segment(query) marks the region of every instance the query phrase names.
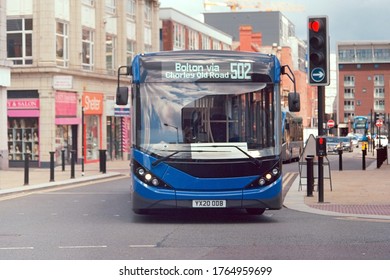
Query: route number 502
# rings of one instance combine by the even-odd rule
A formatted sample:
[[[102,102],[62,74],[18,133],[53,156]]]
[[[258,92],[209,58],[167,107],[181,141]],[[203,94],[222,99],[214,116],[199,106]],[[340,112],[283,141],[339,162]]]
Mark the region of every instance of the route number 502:
[[[246,79],[250,80],[251,79],[250,72],[252,67],[251,63],[231,63],[230,66],[231,75],[231,79],[238,79],[242,80],[242,79],[246,80]]]

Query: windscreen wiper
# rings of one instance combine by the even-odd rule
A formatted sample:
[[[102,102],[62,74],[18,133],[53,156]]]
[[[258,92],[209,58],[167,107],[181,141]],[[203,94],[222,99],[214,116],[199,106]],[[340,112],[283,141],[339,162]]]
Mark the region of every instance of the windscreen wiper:
[[[179,150],[181,151],[176,151],[166,156],[159,159],[152,163],[152,166],[155,166],[164,161],[179,153],[186,152],[210,152],[212,151],[193,150]],[[221,147],[233,147],[237,149],[249,158],[256,166],[261,167],[261,161],[260,161],[243,150],[239,147],[234,145],[227,145]],[[207,147],[218,148],[222,146],[215,145],[212,145],[208,146],[204,146],[202,147]],[[219,151],[215,151],[213,152],[217,152]]]
[[[157,165],[161,162],[164,161],[177,154],[180,152],[184,152],[182,151],[176,151],[166,156],[159,159],[152,163],[152,166],[156,166]]]
[[[234,145],[228,145],[226,146],[222,146],[225,147],[233,147],[237,149],[249,158],[250,158],[253,163],[259,167],[261,167],[261,161],[260,161],[243,150],[239,147]],[[215,145],[211,145],[211,147],[219,147],[221,146]]]

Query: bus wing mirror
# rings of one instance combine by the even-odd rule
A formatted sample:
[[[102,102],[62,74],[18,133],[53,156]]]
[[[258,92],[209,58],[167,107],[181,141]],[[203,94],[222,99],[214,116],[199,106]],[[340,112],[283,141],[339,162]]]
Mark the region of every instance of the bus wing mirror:
[[[116,104],[119,105],[127,105],[128,103],[129,91],[128,87],[119,87],[117,88],[116,99]]]
[[[300,110],[300,97],[299,93],[295,92],[290,92],[288,95],[288,99],[289,111],[292,112],[299,112]]]

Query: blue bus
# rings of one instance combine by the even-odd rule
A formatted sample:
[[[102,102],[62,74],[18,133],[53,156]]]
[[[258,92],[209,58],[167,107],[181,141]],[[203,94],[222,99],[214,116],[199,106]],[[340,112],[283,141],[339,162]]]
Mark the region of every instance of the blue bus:
[[[118,86],[116,100],[117,105],[125,105],[129,98],[129,88],[120,86],[121,76],[128,75],[132,76],[131,91],[132,132],[131,156],[132,204],[133,211],[138,214],[148,214],[150,210],[196,208],[232,208],[245,209],[248,213],[261,215],[266,209],[280,209],[282,205],[282,166],[281,153],[282,135],[280,75],[286,73],[295,86],[295,79],[288,65],[281,67],[277,58],[273,55],[228,51],[171,51],[136,55],[131,66],[123,66],[118,69]],[[297,111],[300,107],[299,94],[292,91],[289,96],[290,111]]]
[[[353,131],[355,134],[359,134],[363,136],[365,136],[367,133],[369,128],[369,124],[368,117],[366,116],[355,116],[353,120]]]

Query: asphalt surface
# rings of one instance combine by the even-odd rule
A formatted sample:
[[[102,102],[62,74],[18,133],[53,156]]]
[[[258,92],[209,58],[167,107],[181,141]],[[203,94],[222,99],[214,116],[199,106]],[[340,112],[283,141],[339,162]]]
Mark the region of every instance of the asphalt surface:
[[[324,200],[319,203],[318,194],[318,182],[315,181],[315,187],[312,198],[307,196],[305,178],[300,178],[299,173],[288,173],[284,175],[284,191],[285,195],[284,206],[289,209],[321,215],[342,216],[349,216],[382,219],[390,219],[390,165],[385,161],[380,168],[376,168],[376,163],[371,165],[364,171],[360,170],[332,171],[331,178],[324,179]],[[105,173],[101,172],[99,163],[86,164],[82,173],[81,166],[76,165],[74,178],[72,178],[69,165],[64,172],[61,166],[55,168],[54,181],[50,181],[50,169],[30,168],[28,173],[28,184],[25,184],[25,173],[23,168],[11,168],[7,170],[0,170],[0,196],[33,191],[39,189],[82,183],[122,176],[129,176],[129,161],[107,161]]]

